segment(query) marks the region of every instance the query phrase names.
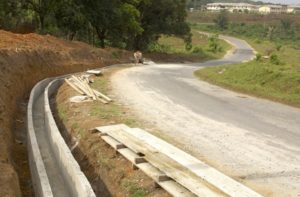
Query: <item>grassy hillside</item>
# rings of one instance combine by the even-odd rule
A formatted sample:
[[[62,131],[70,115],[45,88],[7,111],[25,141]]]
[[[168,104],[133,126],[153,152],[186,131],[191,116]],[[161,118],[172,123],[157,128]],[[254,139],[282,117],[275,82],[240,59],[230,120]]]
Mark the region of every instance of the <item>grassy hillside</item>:
[[[184,62],[188,61],[195,62],[199,62],[211,59],[215,59],[223,57],[226,53],[231,47],[228,43],[222,40],[217,40],[218,50],[213,51],[211,47],[211,43],[210,38],[206,36],[198,33],[197,30],[192,30],[192,45],[190,49],[187,49],[183,40],[179,38],[172,36],[162,36],[158,41],[158,42],[151,45],[148,50],[150,53],[146,55],[151,59],[158,61],[160,61],[163,59],[168,62],[180,62],[178,61]]]
[[[300,107],[300,19],[300,15],[289,15],[285,14],[269,15],[249,14],[227,13],[229,23],[226,29],[221,29],[212,23],[214,19],[219,13],[205,13],[197,12],[189,14],[188,20],[191,24],[192,28],[215,33],[230,35],[241,38],[245,40],[258,51],[257,60],[247,63],[207,68],[200,70],[195,73],[199,78],[224,87],[246,93],[282,102]]]
[[[257,60],[251,62],[232,65],[214,67],[202,69],[195,72],[195,75],[201,79],[230,89],[257,96],[262,97],[300,107],[300,49],[295,47],[293,44],[286,44],[282,46],[278,46],[276,43],[268,41],[259,41],[247,38],[246,39],[258,52],[264,56],[271,55],[267,58],[257,56]]]
[[[228,18],[230,23],[235,23],[242,24],[240,23],[251,24],[261,24],[266,26],[269,25],[273,25],[280,24],[282,19],[288,20],[292,21],[293,24],[300,24],[300,15],[298,14],[272,14],[264,15],[256,13],[247,13],[249,14],[241,13],[228,13]],[[190,23],[197,23],[201,24],[214,23],[214,19],[216,18],[219,13],[217,12],[205,12],[196,11],[192,12],[188,12],[187,21]]]

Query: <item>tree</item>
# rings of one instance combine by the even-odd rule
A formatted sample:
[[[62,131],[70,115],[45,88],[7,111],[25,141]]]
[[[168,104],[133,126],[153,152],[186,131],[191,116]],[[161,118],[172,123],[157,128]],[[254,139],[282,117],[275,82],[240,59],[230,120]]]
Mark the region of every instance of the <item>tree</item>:
[[[137,9],[135,4],[125,3],[121,4],[118,10],[118,13],[115,19],[114,24],[110,30],[108,32],[108,37],[110,40],[112,44],[112,46],[123,47],[128,48],[128,40],[137,35],[139,35],[144,31],[139,22],[140,13]],[[124,46],[121,45],[123,44]]]
[[[222,10],[218,15],[214,21],[218,27],[222,30],[227,29],[229,23],[228,14],[226,10]]]
[[[183,38],[187,43],[191,41],[190,27],[188,25],[185,21],[186,16],[186,12],[185,8],[186,2],[185,0],[163,0],[165,1],[157,0],[142,0],[137,7],[140,13],[140,17],[139,18],[140,24],[143,29],[142,33],[136,35],[129,40],[129,48],[138,49],[146,49],[149,44],[153,42],[157,41],[161,34],[174,35]]]
[[[40,29],[43,31],[45,27],[45,20],[48,15],[54,10],[58,2],[58,0],[23,0],[25,5],[27,9],[29,9],[33,11],[37,14],[40,24]]]
[[[123,40],[125,35],[130,32],[133,34],[137,34],[142,31],[138,21],[139,13],[135,6],[140,0],[77,0],[77,2],[81,7],[81,9],[87,19],[92,25],[95,29],[99,40],[100,40],[100,46],[105,48],[105,39],[110,38],[114,44],[116,40]]]
[[[19,17],[20,11],[20,2],[15,0],[0,0],[0,29],[10,29],[17,24],[20,19],[20,15]]]
[[[76,4],[75,4],[73,0],[62,0],[57,4],[57,8],[55,10],[55,17],[57,22],[57,26],[66,34],[69,40],[73,40],[77,32],[84,27],[87,21],[85,17],[80,11],[80,7]]]

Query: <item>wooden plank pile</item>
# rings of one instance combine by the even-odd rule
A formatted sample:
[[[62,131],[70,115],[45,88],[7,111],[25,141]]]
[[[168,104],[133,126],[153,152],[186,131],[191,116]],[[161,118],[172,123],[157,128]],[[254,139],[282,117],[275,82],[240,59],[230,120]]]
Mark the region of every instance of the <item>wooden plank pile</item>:
[[[161,186],[173,196],[218,196],[234,196],[257,197],[261,197],[261,195],[217,170],[176,147],[157,137],[139,128],[131,128],[123,124],[115,125],[97,127],[96,130],[100,131],[101,137],[126,158],[134,163],[137,168],[142,169],[145,173],[151,177]],[[172,188],[166,186],[166,183],[172,183]],[[176,185],[176,191],[182,191],[180,192],[175,192],[174,186]],[[130,153],[123,154],[123,150]],[[188,190],[190,193],[189,195],[184,189]],[[152,172],[149,171],[151,165]],[[156,168],[156,173],[152,170]],[[138,158],[140,162],[136,162]],[[148,165],[146,169],[144,165]]]
[[[112,101],[109,97],[98,91],[90,87],[89,82],[90,84],[90,81],[87,75],[77,76],[73,75],[70,77],[65,79],[65,82],[69,85],[76,91],[80,94],[82,95],[86,95],[87,96],[93,100],[98,100],[105,104],[106,104]]]

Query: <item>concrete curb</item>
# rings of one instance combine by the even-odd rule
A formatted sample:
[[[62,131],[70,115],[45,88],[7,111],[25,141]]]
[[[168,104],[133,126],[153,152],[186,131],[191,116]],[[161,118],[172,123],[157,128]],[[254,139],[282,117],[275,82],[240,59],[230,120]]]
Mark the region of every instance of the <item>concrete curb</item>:
[[[95,195],[93,190],[89,182],[81,170],[77,162],[73,156],[69,148],[65,142],[57,126],[52,114],[49,101],[49,97],[54,94],[57,89],[63,81],[63,79],[56,79],[49,83],[45,90],[44,98],[45,106],[44,105],[45,111],[45,123],[47,130],[47,134],[49,138],[49,142],[52,148],[54,154],[59,165],[60,170],[62,173],[68,188],[71,192],[72,196],[89,197],[94,197]]]
[[[34,126],[33,109],[34,104],[41,95],[44,94],[45,104],[44,108],[46,113],[45,116],[45,122],[47,129],[47,134],[49,137],[52,149],[60,166],[62,172],[68,187],[72,193],[72,196],[94,197],[95,195],[91,186],[84,174],[82,172],[77,162],[74,158],[71,152],[61,136],[54,119],[49,104],[49,96],[55,92],[64,78],[70,75],[70,74],[54,78],[47,78],[37,83],[31,91],[27,109],[27,148],[31,175],[35,196],[44,197],[52,197],[54,196],[41,153],[38,142]],[[106,69],[129,64],[115,64],[98,69]],[[50,83],[52,80],[56,80],[54,82]],[[45,92],[46,87],[48,90]]]
[[[27,140],[28,144],[27,145],[29,161],[30,168],[33,185],[35,193],[36,196],[45,197],[52,197],[53,195],[49,181],[44,164],[40,151],[35,133],[33,122],[33,110],[32,108],[34,103],[38,97],[40,95],[43,93],[44,89],[47,85],[51,79],[43,79],[45,80],[41,81],[35,85],[31,92],[29,101],[27,109]]]

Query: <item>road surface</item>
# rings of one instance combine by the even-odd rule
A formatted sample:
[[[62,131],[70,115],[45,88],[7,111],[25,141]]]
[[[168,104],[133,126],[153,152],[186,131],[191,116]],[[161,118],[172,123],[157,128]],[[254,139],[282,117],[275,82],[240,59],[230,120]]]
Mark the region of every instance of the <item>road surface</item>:
[[[254,52],[248,44],[238,39],[227,37],[223,37],[237,48],[232,54],[226,55],[223,59],[194,64],[156,64],[133,67],[119,71],[112,78],[112,87],[119,100],[129,106],[144,120],[159,128],[162,135],[182,148],[226,174],[245,184],[254,190],[266,196],[300,196],[300,109],[269,101],[229,91],[196,79],[193,75],[194,71],[200,68],[246,61],[254,57]]]

